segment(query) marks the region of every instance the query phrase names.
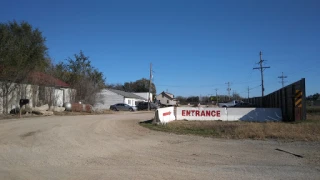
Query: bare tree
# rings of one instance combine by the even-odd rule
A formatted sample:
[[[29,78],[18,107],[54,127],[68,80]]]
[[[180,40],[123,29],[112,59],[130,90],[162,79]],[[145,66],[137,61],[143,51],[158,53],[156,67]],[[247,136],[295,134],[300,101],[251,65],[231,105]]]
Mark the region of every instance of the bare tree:
[[[75,101],[83,101],[89,104],[94,104],[96,100],[96,93],[100,91],[101,89],[105,87],[105,78],[103,77],[103,73],[98,71],[98,70],[91,66],[91,62],[88,57],[84,55],[84,54],[81,50],[80,53],[74,55],[74,59],[70,58],[67,59],[67,63],[60,63],[55,66],[55,75],[60,79],[71,85],[72,88],[76,90],[76,95],[74,90],[72,92],[73,96],[75,93]]]

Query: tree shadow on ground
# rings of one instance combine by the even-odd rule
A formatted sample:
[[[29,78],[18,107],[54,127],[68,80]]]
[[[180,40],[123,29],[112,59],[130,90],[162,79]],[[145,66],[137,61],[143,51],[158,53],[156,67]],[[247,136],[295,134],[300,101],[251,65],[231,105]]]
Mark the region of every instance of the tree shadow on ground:
[[[139,124],[152,124],[153,123],[153,119],[149,119],[151,120],[147,120],[139,122]]]

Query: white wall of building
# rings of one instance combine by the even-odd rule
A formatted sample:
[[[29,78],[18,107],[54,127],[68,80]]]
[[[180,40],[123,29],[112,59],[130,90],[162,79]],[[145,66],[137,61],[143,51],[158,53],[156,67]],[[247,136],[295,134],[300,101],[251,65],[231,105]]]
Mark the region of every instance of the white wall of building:
[[[138,104],[136,102],[146,101],[142,99],[130,98],[125,98],[124,103],[125,103],[131,106],[135,106]]]
[[[71,89],[68,89],[64,88],[63,91],[63,101],[66,102],[71,102]]]
[[[14,107],[19,107],[19,103],[20,99],[30,99],[30,100],[29,104],[32,105],[34,105],[33,104],[32,100],[33,96],[32,86],[28,84],[19,84],[7,97],[5,96],[0,96],[0,114],[2,114],[6,107],[5,102],[6,104],[6,98],[8,98],[8,108],[7,112],[10,112],[10,110],[16,108]],[[13,87],[17,85],[15,84],[10,85]]]
[[[36,107],[34,106],[38,105],[39,99],[39,86],[35,85],[27,84],[20,84],[15,90],[8,95],[8,112],[16,107],[19,107],[19,103],[20,99],[29,99],[29,105],[32,107]],[[64,96],[64,92],[66,91],[67,92],[71,92],[72,90],[68,88],[62,89],[58,89],[51,87],[45,87],[45,97],[48,101],[50,97],[54,97],[54,105],[62,106],[64,102],[71,102],[69,101],[65,101]],[[5,104],[4,102],[6,97],[1,97],[0,95],[0,114],[2,114],[5,108]],[[72,94],[68,93],[68,98],[71,99]],[[15,84],[11,85],[14,86]]]
[[[146,92],[141,92],[137,93],[132,93],[135,94],[147,100],[148,100],[149,97],[152,102],[153,98],[153,97],[152,93]]]
[[[59,106],[62,107],[64,102],[63,95],[63,89],[55,89],[54,92],[54,104],[55,106]]]
[[[176,105],[177,103],[177,101],[168,99],[167,97],[161,94],[160,94],[156,96],[157,101],[160,101],[161,104],[170,105]]]
[[[110,106],[117,103],[124,103],[124,97],[118,94],[113,92],[106,89],[104,89],[97,93],[96,98],[96,103],[93,107],[94,110],[103,110],[110,109]]]

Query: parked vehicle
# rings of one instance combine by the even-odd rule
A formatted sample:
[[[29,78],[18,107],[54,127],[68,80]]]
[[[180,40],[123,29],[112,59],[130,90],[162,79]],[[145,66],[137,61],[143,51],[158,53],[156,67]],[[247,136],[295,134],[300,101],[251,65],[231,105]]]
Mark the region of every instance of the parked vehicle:
[[[255,105],[247,102],[241,102],[237,104],[233,107],[257,107]]]
[[[150,109],[153,110],[157,109],[158,107],[158,105],[154,103],[142,102],[141,102],[137,105],[137,109],[140,110],[147,110],[148,108],[148,103],[150,105]]]
[[[119,104],[115,104],[110,106],[110,110],[119,111],[136,111],[137,109],[136,107],[128,105],[129,104],[121,103],[117,103]]]
[[[242,101],[233,100],[233,101],[226,103],[218,103],[218,106],[221,107],[233,107],[242,102]]]

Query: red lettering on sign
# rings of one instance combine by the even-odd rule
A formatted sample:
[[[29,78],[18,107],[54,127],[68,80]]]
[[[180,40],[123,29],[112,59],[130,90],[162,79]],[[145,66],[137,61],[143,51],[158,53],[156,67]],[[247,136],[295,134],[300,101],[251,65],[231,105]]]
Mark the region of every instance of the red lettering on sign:
[[[190,111],[192,112],[192,116],[194,116],[195,110]]]
[[[202,111],[196,110],[182,110],[182,116],[200,116],[211,117],[209,116],[214,117],[220,117],[221,115],[221,113],[219,109],[218,111],[212,110],[213,111],[207,110],[200,110]],[[167,112],[163,114],[164,116],[172,114],[170,113],[172,112]]]
[[[211,112],[211,116],[214,117],[216,116],[214,115],[216,115],[214,110],[212,111]]]
[[[210,112],[211,113],[208,109],[206,112],[206,115],[204,116],[210,116]]]

